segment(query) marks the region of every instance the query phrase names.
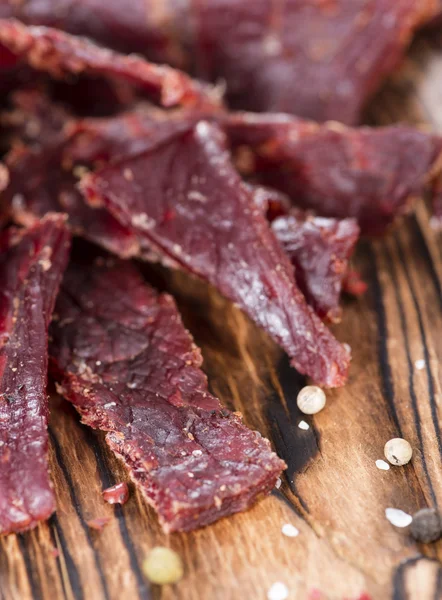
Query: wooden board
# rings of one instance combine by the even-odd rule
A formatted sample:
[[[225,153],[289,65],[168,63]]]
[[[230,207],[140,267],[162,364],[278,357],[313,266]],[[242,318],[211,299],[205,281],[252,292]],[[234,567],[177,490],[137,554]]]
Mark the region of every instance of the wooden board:
[[[251,510],[191,534],[165,536],[159,529],[154,513],[133,489],[130,501],[122,508],[112,508],[101,500],[101,489],[128,478],[99,435],[80,425],[74,411],[54,395],[50,428],[52,472],[59,509],[51,521],[28,534],[0,540],[0,597],[5,600],[52,599],[118,600],[132,599],[193,600],[265,599],[270,586],[279,580],[289,587],[289,599],[436,600],[442,597],[442,543],[418,547],[403,530],[394,528],[385,518],[386,507],[400,508],[411,513],[424,506],[442,506],[442,395],[441,391],[442,329],[442,240],[429,229],[427,208],[421,200],[415,215],[385,239],[362,243],[355,262],[370,286],[366,298],[346,304],[343,323],[336,328],[337,337],[353,346],[354,360],[349,383],[344,390],[329,392],[326,410],[309,421],[311,430],[298,429],[297,392],[304,383],[277,348],[236,309],[205,286],[185,279],[182,275],[159,273],[161,284],[176,294],[187,324],[202,347],[213,391],[228,405],[243,412],[247,423],[269,437],[289,466],[282,487]],[[416,43],[403,69],[378,97],[370,112],[369,121],[383,124],[398,120],[426,122],[442,132],[442,54],[436,41],[423,38]],[[145,582],[140,567],[148,549],[157,544],[171,546],[184,558],[186,574],[181,583],[161,589]],[[414,448],[414,459],[409,466],[380,471],[374,461],[382,458],[385,441],[398,435],[407,438]],[[101,533],[87,529],[87,519],[109,515],[110,523]],[[281,526],[290,522],[301,531],[296,539],[282,536]],[[424,369],[417,369],[414,362],[424,359]]]

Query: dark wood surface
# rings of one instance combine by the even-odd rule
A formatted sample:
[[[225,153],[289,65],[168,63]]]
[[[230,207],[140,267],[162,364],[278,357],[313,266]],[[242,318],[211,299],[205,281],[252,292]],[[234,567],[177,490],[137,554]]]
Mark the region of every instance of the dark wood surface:
[[[421,199],[414,214],[386,238],[361,244],[355,262],[370,286],[364,299],[345,303],[343,322],[334,328],[339,339],[352,344],[354,356],[349,384],[342,390],[329,392],[326,409],[309,421],[311,430],[299,430],[296,394],[305,381],[290,367],[281,352],[236,309],[208,288],[181,275],[157,273],[160,283],[176,295],[186,322],[202,348],[212,388],[226,404],[242,412],[247,423],[269,437],[289,466],[282,487],[247,513],[235,516],[191,534],[165,536],[159,529],[155,515],[131,486],[131,500],[122,508],[112,508],[102,501],[101,490],[127,478],[124,469],[107,449],[101,436],[80,425],[75,412],[54,394],[51,403],[51,468],[59,507],[52,520],[26,535],[10,536],[0,541],[0,595],[4,600],[51,599],[119,600],[143,598],[193,600],[266,599],[269,587],[278,580],[288,585],[291,599],[353,599],[436,600],[442,597],[442,542],[428,546],[416,545],[404,531],[393,527],[385,518],[385,508],[392,507],[411,513],[424,506],[442,506],[441,372],[442,348],[442,238],[430,230],[428,210]],[[399,120],[426,124],[442,132],[442,54],[437,41],[426,36],[416,42],[405,65],[380,94],[370,110],[369,121],[383,124]],[[171,546],[183,557],[186,577],[177,585],[159,588],[146,583],[140,570],[144,555],[156,544]],[[381,472],[374,463],[383,457],[383,447],[388,438],[403,436],[413,445],[414,457],[410,465]],[[108,515],[112,520],[101,533],[89,529],[85,521]],[[301,533],[294,539],[281,534],[283,523],[293,523]],[[415,369],[416,360],[425,360],[424,369]]]

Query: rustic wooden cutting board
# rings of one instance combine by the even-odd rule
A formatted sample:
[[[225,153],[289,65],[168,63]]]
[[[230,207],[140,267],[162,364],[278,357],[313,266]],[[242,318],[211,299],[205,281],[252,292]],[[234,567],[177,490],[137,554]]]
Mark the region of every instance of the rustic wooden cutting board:
[[[349,383],[344,390],[329,392],[326,410],[309,421],[309,431],[300,430],[296,394],[305,381],[291,368],[281,352],[236,309],[206,287],[177,274],[156,273],[160,284],[176,294],[187,325],[202,348],[212,388],[226,404],[243,413],[247,423],[269,437],[290,468],[281,488],[246,514],[237,515],[192,534],[165,536],[158,527],[156,517],[133,487],[130,501],[122,508],[112,508],[101,500],[101,489],[128,478],[99,435],[80,425],[74,410],[54,395],[50,431],[52,472],[59,509],[50,522],[27,534],[0,540],[0,598],[7,600],[46,599],[124,600],[141,598],[195,600],[266,599],[270,586],[279,580],[288,586],[291,600],[356,599],[434,600],[442,598],[442,543],[418,547],[402,530],[396,529],[385,519],[385,507],[395,507],[411,513],[424,506],[442,506],[442,403],[440,363],[442,359],[442,237],[431,232],[428,211],[421,200],[415,215],[408,217],[401,228],[382,240],[362,243],[355,262],[370,286],[364,299],[346,303],[343,323],[335,328],[338,338],[353,345],[354,360]],[[442,53],[436,40],[424,37],[416,43],[402,70],[379,96],[370,112],[369,121],[383,124],[400,120],[427,124],[442,132]],[[158,544],[171,546],[184,558],[186,573],[181,583],[161,589],[145,582],[140,565],[149,548]],[[384,442],[397,435],[407,438],[415,449],[412,464],[382,472],[374,463],[383,457]],[[101,533],[89,529],[85,521],[108,515],[112,520]],[[281,526],[291,522],[301,532],[294,539],[282,535]],[[423,369],[414,367],[417,360],[426,361]]]

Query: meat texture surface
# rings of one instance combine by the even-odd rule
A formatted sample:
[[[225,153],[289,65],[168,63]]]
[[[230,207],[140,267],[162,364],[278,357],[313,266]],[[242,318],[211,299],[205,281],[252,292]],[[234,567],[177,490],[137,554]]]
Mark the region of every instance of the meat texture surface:
[[[188,129],[141,153],[115,162],[94,173],[83,176],[80,185],[90,205],[107,208],[122,225],[136,234],[144,257],[178,267],[211,283],[225,296],[237,304],[280,345],[284,348],[299,371],[310,376],[317,382],[332,387],[345,383],[350,358],[348,350],[340,345],[308,305],[296,285],[292,267],[269,227],[261,209],[254,204],[252,191],[241,180],[231,163],[222,132],[217,126],[201,120],[196,125],[190,124]]]
[[[228,99],[232,107],[258,111],[286,112],[319,121],[335,120],[348,124],[358,124],[367,101],[399,63],[414,33],[420,26],[433,18],[439,7],[439,0],[339,0],[315,2],[308,0],[256,0],[245,2],[238,0],[166,0],[160,3],[154,0],[127,0],[123,3],[115,0],[104,3],[97,0],[4,0],[0,5],[0,15],[18,17],[30,23],[52,25],[73,33],[88,36],[117,49],[141,52],[156,62],[166,62],[190,71],[197,77],[212,81],[222,80],[226,82]]]
[[[298,210],[292,210],[288,216],[280,216],[272,222],[272,229],[295,268],[295,276],[298,286],[304,294],[307,300],[319,316],[333,322],[340,321],[341,311],[339,304],[342,289],[348,273],[348,261],[354,249],[359,236],[359,227],[354,219],[335,219],[310,216]]]
[[[255,115],[248,113],[235,113],[223,118],[223,125],[236,152],[238,168],[250,178],[286,193],[295,206],[313,210],[317,215],[341,218],[355,217],[364,233],[382,233],[400,215],[407,212],[414,197],[422,195],[439,173],[442,166],[442,138],[407,126],[371,127],[351,128],[335,123],[318,124],[286,115]]]
[[[164,106],[186,105],[217,109],[220,105],[220,91],[208,85],[198,83],[182,72],[165,65],[156,65],[136,55],[123,55],[99,46],[85,38],[76,37],[52,28],[28,26],[14,19],[0,19],[0,67],[10,68],[16,64],[30,65],[35,70],[49,73],[52,77],[61,79],[81,75],[105,78],[135,87]]]
[[[0,237],[0,533],[5,534],[30,529],[49,517],[56,508],[48,470],[48,435],[47,430],[48,404],[46,392],[48,352],[47,347],[48,338],[47,331],[60,281],[67,261],[69,246],[69,235],[62,215],[49,215],[33,228],[26,230],[11,228],[3,232]]]
[[[187,127],[185,119],[166,118],[162,112],[157,113],[150,105],[148,111],[140,109],[108,118],[77,119],[38,90],[21,90],[12,95],[11,101],[14,109],[2,114],[1,121],[11,140],[12,147],[5,160],[10,173],[9,187],[3,197],[3,204],[9,205],[13,219],[20,224],[30,225],[50,211],[65,212],[69,217],[69,224],[75,234],[83,236],[102,246],[114,249],[118,243],[118,255],[125,257],[137,255],[139,251],[137,238],[131,231],[124,227],[106,210],[95,210],[87,206],[76,186],[80,175],[98,163],[107,162],[121,154],[129,154],[139,151],[174,132]]]
[[[271,490],[285,465],[271,450],[269,442],[243,424],[239,415],[223,408],[218,399],[209,393],[206,377],[200,368],[202,361],[201,354],[183,325],[173,299],[165,294],[159,294],[144,282],[133,265],[99,256],[92,264],[90,260],[74,262],[68,269],[56,307],[57,317],[51,328],[52,342],[50,352],[55,374],[60,381],[60,391],[78,409],[84,423],[106,432],[107,443],[127,466],[133,479],[157,513],[165,532],[186,531],[206,525],[224,516],[246,509],[260,497]]]

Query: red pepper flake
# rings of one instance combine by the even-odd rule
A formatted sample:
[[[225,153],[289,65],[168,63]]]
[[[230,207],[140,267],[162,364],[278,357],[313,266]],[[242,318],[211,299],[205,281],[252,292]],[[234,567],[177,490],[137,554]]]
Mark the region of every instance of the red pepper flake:
[[[59,557],[60,553],[58,549],[54,547],[50,551],[50,555],[55,558]]]
[[[122,482],[106,489],[102,493],[103,499],[110,504],[119,504],[123,505],[128,501],[129,497],[129,489],[127,483]]]
[[[100,517],[87,521],[86,522],[89,528],[99,531],[101,531],[110,521],[110,517]]]

